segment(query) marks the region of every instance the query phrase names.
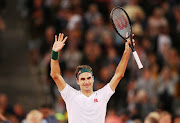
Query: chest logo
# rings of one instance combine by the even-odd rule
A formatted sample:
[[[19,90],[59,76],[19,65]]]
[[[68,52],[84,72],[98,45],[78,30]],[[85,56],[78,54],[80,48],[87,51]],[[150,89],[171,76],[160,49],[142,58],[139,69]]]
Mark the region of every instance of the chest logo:
[[[98,101],[98,99],[94,99],[94,103],[97,103]]]

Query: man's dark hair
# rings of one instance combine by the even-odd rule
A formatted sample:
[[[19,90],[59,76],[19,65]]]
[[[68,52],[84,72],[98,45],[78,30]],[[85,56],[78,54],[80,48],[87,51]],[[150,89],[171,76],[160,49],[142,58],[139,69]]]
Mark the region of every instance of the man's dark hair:
[[[80,70],[80,69],[84,68],[88,68],[93,74],[93,72],[92,68],[88,65],[78,65],[75,72],[76,77],[78,80],[77,75]]]

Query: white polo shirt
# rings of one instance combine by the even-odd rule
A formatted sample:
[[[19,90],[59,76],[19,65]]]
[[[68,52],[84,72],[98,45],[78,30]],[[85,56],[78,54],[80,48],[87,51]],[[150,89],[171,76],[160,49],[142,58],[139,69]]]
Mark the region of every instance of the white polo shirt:
[[[66,85],[66,86],[60,93],[66,104],[66,107],[68,115],[68,123],[103,123],[105,122],[105,118],[106,112],[107,104],[110,98],[113,94],[114,93],[108,84],[101,89],[100,89],[97,91],[93,92],[93,94],[89,97],[86,96],[79,91],[76,90],[67,84]]]

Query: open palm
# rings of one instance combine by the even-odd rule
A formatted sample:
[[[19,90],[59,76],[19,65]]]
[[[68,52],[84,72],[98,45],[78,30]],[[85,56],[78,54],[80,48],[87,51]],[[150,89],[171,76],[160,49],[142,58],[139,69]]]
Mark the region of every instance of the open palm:
[[[67,39],[67,35],[63,40],[64,34],[63,33],[59,33],[58,39],[56,34],[55,36],[55,42],[54,42],[52,50],[56,51],[54,52],[59,52],[64,46]]]

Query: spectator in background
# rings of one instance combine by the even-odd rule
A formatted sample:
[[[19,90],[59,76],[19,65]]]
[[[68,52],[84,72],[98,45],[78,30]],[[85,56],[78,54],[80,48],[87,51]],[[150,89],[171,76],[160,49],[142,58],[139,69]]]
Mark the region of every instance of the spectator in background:
[[[169,55],[168,51],[170,50],[172,43],[171,39],[168,33],[169,29],[168,30],[168,25],[164,25],[160,27],[160,30],[157,40],[158,45],[157,46],[158,52],[157,53],[161,59],[159,59],[161,63],[162,62],[163,63],[164,61],[164,64],[168,64],[167,63],[169,59]]]
[[[141,90],[142,89],[146,91],[147,95],[150,99],[152,101],[153,100],[157,100],[153,98],[156,98],[157,94],[157,90],[155,90],[155,83],[151,77],[151,73],[149,72],[151,72],[149,68],[144,68],[143,72],[142,75],[143,73],[142,78],[141,76],[138,80],[137,78],[137,83],[135,88],[138,90]]]
[[[0,123],[11,123],[4,115],[0,113]]]
[[[46,27],[44,35],[42,40],[41,41],[40,49],[39,50],[41,58],[42,59],[39,65],[40,73],[40,79],[43,83],[47,84],[48,88],[49,86],[50,93],[52,100],[55,100],[54,87],[55,84],[54,83],[51,77],[50,76],[49,72],[50,68],[50,65],[51,47],[54,41],[55,29],[53,26],[49,26],[47,27]]]
[[[109,82],[111,78],[109,69],[107,68],[109,67],[104,66],[102,67],[101,68],[99,72],[99,76],[98,81],[99,82],[95,83],[96,87],[95,89],[97,90],[103,87],[105,86],[103,85],[105,85]]]
[[[146,118],[144,123],[158,123],[158,119],[157,121],[156,119],[151,117],[148,117]]]
[[[82,24],[82,16],[77,13],[73,13],[75,12],[73,11],[68,10],[67,13],[68,22],[67,25],[67,30],[72,31],[78,29],[82,29],[83,25]]]
[[[52,44],[53,46],[54,40],[55,30],[53,26],[48,26],[50,27],[46,27],[45,32],[44,38],[43,39],[41,43],[40,49],[41,57],[45,57],[46,53],[47,53],[51,50]]]
[[[178,54],[178,52],[176,48],[171,48],[169,52],[169,60],[167,62],[168,65],[172,71],[172,75],[178,75],[178,74],[180,70],[180,61],[179,63],[180,58]]]
[[[0,0],[0,16],[2,14],[5,9],[7,4],[6,1],[7,0]]]
[[[69,69],[75,70],[77,65],[79,65],[82,59],[82,54],[79,50],[78,48],[78,44],[80,44],[80,38],[78,37],[81,37],[79,31],[72,31],[70,34],[69,39],[67,39],[71,41],[70,42],[64,52],[62,56],[62,60],[63,60],[65,64],[66,62],[66,68]]]
[[[105,54],[108,55],[108,50],[114,48],[115,48],[115,46],[113,38],[110,32],[107,31],[103,33],[103,38],[102,36],[103,40],[102,47],[103,49]]]
[[[20,123],[20,122],[17,117],[13,114],[9,114],[8,116],[7,114],[7,119],[12,123]]]
[[[137,119],[135,118],[140,116],[137,116],[138,114],[137,115],[136,104],[135,98],[136,94],[135,88],[136,82],[135,78],[134,80],[130,80],[130,81],[127,86],[127,97],[126,98],[127,106],[128,112],[129,110],[133,119]]]
[[[152,112],[145,118],[145,122],[143,123],[159,123],[160,118],[160,114],[157,112]]]
[[[90,26],[89,30],[93,32],[94,32],[95,36],[95,41],[99,43],[99,44],[103,44],[103,40],[104,32],[108,31],[107,30],[106,25],[105,26],[104,21],[101,15],[97,16],[94,20],[94,23]]]
[[[85,18],[87,21],[90,27],[93,23],[94,24],[95,19],[100,16],[101,16],[101,14],[98,9],[98,6],[95,4],[90,4],[86,13],[85,14]]]
[[[43,115],[40,111],[36,110],[31,110],[27,115],[25,120],[22,121],[22,123],[46,123],[43,119]]]
[[[46,25],[51,23],[51,14],[48,8],[44,6],[43,0],[33,0],[28,2],[29,8],[28,7],[29,13],[29,29],[30,37],[29,44],[30,56],[31,64],[33,65],[37,65],[39,62],[39,52],[41,41],[41,39],[43,36]]]
[[[145,14],[142,8],[140,8],[142,7],[138,5],[138,2],[140,1],[136,0],[130,0],[129,3],[130,4],[125,5],[124,8],[128,14],[132,22],[134,22],[138,19],[143,20],[145,18]]]
[[[22,105],[17,103],[17,105],[16,103],[13,107],[14,116],[15,115],[19,121],[22,121],[25,117],[25,113],[24,109]]]
[[[141,89],[142,90],[140,90],[137,92],[135,100],[136,100],[136,111],[137,109],[138,116],[141,116],[139,118],[144,120],[147,115],[155,109],[154,105],[151,105],[153,104],[149,101],[151,101],[149,97],[148,96],[147,92],[146,91]]]
[[[155,90],[157,90],[159,85],[158,86],[159,82],[158,84],[158,78],[160,69],[160,65],[157,64],[157,57],[154,53],[150,52],[150,54],[149,52],[147,56],[148,60],[148,63],[149,61],[148,66],[150,68],[151,78],[153,81],[155,86]]]
[[[138,119],[137,119],[132,122],[134,123],[142,123],[142,121]]]
[[[88,30],[85,35],[85,42],[90,43],[91,41],[91,43],[95,41],[95,35],[93,31]]]
[[[154,9],[152,14],[148,19],[148,27],[149,35],[152,40],[156,38],[156,37],[159,33],[160,30],[159,30],[161,26],[167,25],[167,20],[164,18],[161,8],[158,8],[158,7]],[[154,46],[156,42],[153,42],[153,44]]]
[[[54,25],[55,28],[57,33],[62,32],[67,32],[66,29],[67,31],[66,27],[67,29],[68,18],[67,14],[68,10],[66,9],[59,9],[56,15]]]
[[[166,110],[170,112],[171,112],[173,100],[174,100],[173,97],[175,93],[175,84],[176,84],[178,80],[178,76],[173,76],[171,72],[171,70],[168,66],[164,66],[159,77],[159,89],[158,87],[159,100],[161,103],[165,111]]]
[[[142,39],[142,48],[143,48],[145,53],[148,54],[148,53],[153,51],[153,47],[155,47],[151,44],[151,40],[150,42],[149,38],[145,37]]]
[[[180,123],[180,116],[175,116],[174,120],[173,118],[173,123]]]
[[[122,111],[120,114],[120,118],[119,116],[120,120],[120,123],[130,123],[134,122],[130,119],[130,115],[129,111],[125,110],[126,111]]]
[[[62,114],[65,114],[66,112],[66,106],[64,101],[61,96],[60,94],[59,96],[57,91],[57,99],[55,103],[54,110],[55,108],[55,112]]]
[[[39,110],[42,114],[42,116],[43,120],[44,120],[48,123],[58,123],[58,122],[55,116],[55,113],[52,108],[48,105],[42,105],[39,109]]]
[[[104,61],[104,65],[107,66],[111,63],[113,62],[117,65],[121,58],[120,57],[118,54],[116,49],[114,48],[116,47],[111,47],[107,49],[107,54],[106,52],[107,55]]]
[[[98,77],[94,79],[96,80],[97,79],[98,79],[100,73],[99,72],[102,65],[102,54],[101,56],[102,50],[100,46],[97,42],[86,42],[85,46],[84,47],[84,52],[82,60],[82,63],[80,64],[87,64],[89,65],[93,68],[94,74]]]
[[[180,67],[180,63],[179,60],[180,62],[180,57],[179,57],[177,49],[173,48],[171,48],[169,52],[169,56],[168,65],[170,68],[172,72],[172,76],[177,76],[177,78],[179,78]],[[179,79],[178,79],[176,84],[175,85],[175,92],[174,97],[177,98],[180,96],[180,84],[179,86],[180,82],[179,84]]]
[[[177,5],[173,7],[173,12],[174,18],[175,20],[173,24],[172,22],[173,26],[173,29],[170,31],[174,32],[172,33],[172,37],[175,37],[172,39],[177,41],[173,43],[176,44],[173,46],[180,46],[179,39],[180,41],[180,14],[179,16],[180,10],[180,6],[178,5]],[[180,47],[175,47],[178,48]]]
[[[0,32],[5,30],[6,26],[3,18],[0,14]]]
[[[160,116],[159,123],[172,123],[171,116],[171,114],[167,112],[164,112],[160,113]]]
[[[105,119],[105,123],[121,123],[121,121],[118,115],[117,114],[115,109],[110,108],[107,112],[107,115]]]
[[[12,106],[8,104],[8,98],[6,94],[1,93],[0,96],[0,110],[2,114],[13,114],[13,110]]]
[[[78,90],[80,90],[80,89],[75,80],[76,78],[76,76],[74,74],[74,69],[66,69],[64,72],[64,79],[67,83],[68,84],[72,87]]]
[[[0,13],[0,57],[1,55],[0,59],[0,63],[2,59],[2,51],[3,46],[2,43],[3,45],[2,40],[1,32],[3,32],[6,28],[6,26],[2,16],[1,15],[1,10]]]

